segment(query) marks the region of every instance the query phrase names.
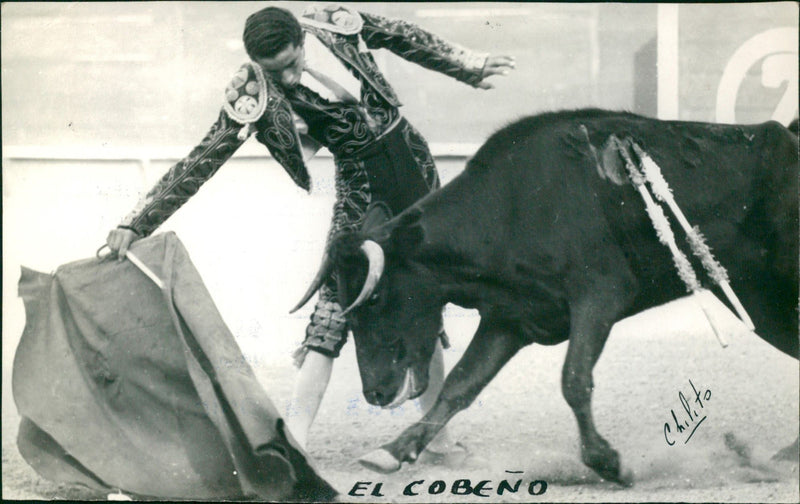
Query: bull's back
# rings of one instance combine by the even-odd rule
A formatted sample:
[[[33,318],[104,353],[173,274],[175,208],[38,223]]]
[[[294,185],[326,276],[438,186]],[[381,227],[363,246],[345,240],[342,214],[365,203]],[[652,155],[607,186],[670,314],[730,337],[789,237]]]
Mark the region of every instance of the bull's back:
[[[466,172],[473,172],[478,185],[491,186],[494,200],[486,203],[485,208],[501,208],[496,219],[505,218],[512,233],[518,236],[521,230],[544,237],[561,247],[582,237],[573,231],[612,227],[619,233],[630,235],[622,243],[645,245],[657,242],[640,195],[630,182],[616,154],[617,167],[609,167],[609,137],[634,140],[656,162],[682,210],[690,221],[716,242],[712,247],[736,249],[742,237],[767,248],[787,274],[797,273],[798,179],[797,138],[777,123],[746,126],[674,121],[661,121],[632,114],[589,109],[581,111],[545,114],[521,120],[493,135],[469,163]],[[507,202],[498,202],[498,186],[505,186]],[[620,175],[616,179],[610,176],[611,171]]]
[[[532,274],[551,282],[554,289],[563,288],[558,282],[605,256],[606,264],[621,265],[619,275],[634,275],[638,297],[632,310],[639,310],[684,295],[686,290],[676,273],[669,250],[659,242],[640,195],[630,183],[609,177],[608,139],[612,136],[634,140],[658,164],[687,220],[700,228],[717,258],[728,269],[732,285],[752,304],[772,304],[780,309],[757,313],[761,327],[781,333],[797,333],[798,181],[797,137],[775,122],[748,126],[657,120],[625,113],[590,110],[540,115],[522,120],[494,134],[471,160],[466,171],[480,187],[489,184],[506,188],[493,190],[493,201],[483,206],[497,212],[494,222],[502,222],[508,242],[504,255],[510,268],[526,264]],[[680,244],[684,234],[670,216]],[[702,265],[693,259],[695,270],[704,278]],[[772,293],[766,301],[764,290]],[[497,202],[503,194],[507,202]]]

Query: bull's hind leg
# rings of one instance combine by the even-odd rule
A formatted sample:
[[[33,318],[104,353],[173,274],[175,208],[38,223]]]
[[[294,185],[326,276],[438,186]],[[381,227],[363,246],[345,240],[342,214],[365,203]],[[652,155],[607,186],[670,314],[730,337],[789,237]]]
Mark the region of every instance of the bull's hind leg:
[[[602,351],[612,326],[619,316],[623,308],[618,295],[612,292],[618,289],[598,289],[576,301],[570,304],[571,316],[570,338],[562,375],[562,392],[567,402],[575,414],[580,432],[582,459],[585,464],[605,479],[627,486],[632,485],[633,477],[631,472],[622,470],[619,454],[597,431],[592,417],[591,404],[593,385],[592,371]],[[609,294],[604,297],[601,293]]]

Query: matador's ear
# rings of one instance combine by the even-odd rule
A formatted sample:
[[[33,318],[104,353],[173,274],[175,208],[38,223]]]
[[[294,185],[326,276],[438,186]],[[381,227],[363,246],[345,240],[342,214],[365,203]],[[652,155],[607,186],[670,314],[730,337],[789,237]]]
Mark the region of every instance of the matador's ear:
[[[260,119],[266,109],[268,96],[267,82],[260,66],[252,62],[247,62],[241,66],[225,89],[223,107],[231,119],[243,125],[238,135],[240,140],[244,140],[252,131],[251,125]]]

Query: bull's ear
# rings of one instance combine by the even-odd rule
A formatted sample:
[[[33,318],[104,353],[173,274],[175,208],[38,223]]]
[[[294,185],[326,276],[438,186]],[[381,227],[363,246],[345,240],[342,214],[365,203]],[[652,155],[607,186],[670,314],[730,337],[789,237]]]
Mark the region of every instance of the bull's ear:
[[[412,206],[398,216],[397,224],[392,228],[388,248],[389,252],[400,257],[412,257],[424,239],[425,232],[421,222],[422,210],[417,207]]]
[[[364,234],[367,234],[389,221],[392,217],[391,209],[384,202],[379,201],[370,203],[366,210],[361,229]]]

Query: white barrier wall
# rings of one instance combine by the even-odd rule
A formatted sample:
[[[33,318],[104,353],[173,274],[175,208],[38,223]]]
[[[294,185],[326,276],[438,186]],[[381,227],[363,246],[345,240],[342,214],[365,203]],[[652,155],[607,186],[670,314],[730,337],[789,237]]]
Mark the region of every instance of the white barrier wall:
[[[482,142],[490,132],[517,117],[547,110],[592,106],[655,114],[657,76],[673,82],[679,87],[663,91],[677,95],[679,117],[710,121],[733,116],[744,123],[768,120],[784,98],[782,117],[797,115],[797,45],[798,7],[796,2],[670,4],[661,8],[649,3],[390,2],[356,4],[362,10],[411,21],[445,38],[477,50],[517,57],[517,69],[506,78],[494,77],[495,90],[477,90],[403,60],[381,49],[375,55],[404,104],[404,113],[432,143]],[[190,145],[202,137],[222,106],[222,91],[237,67],[247,59],[240,39],[246,16],[267,4],[260,2],[7,2],[2,4],[2,35],[3,141],[5,145],[84,145],[97,150],[118,147]],[[660,30],[675,40],[664,40],[660,66],[655,44]],[[283,2],[290,10],[300,13],[309,2]],[[721,90],[724,111],[715,111]]]

